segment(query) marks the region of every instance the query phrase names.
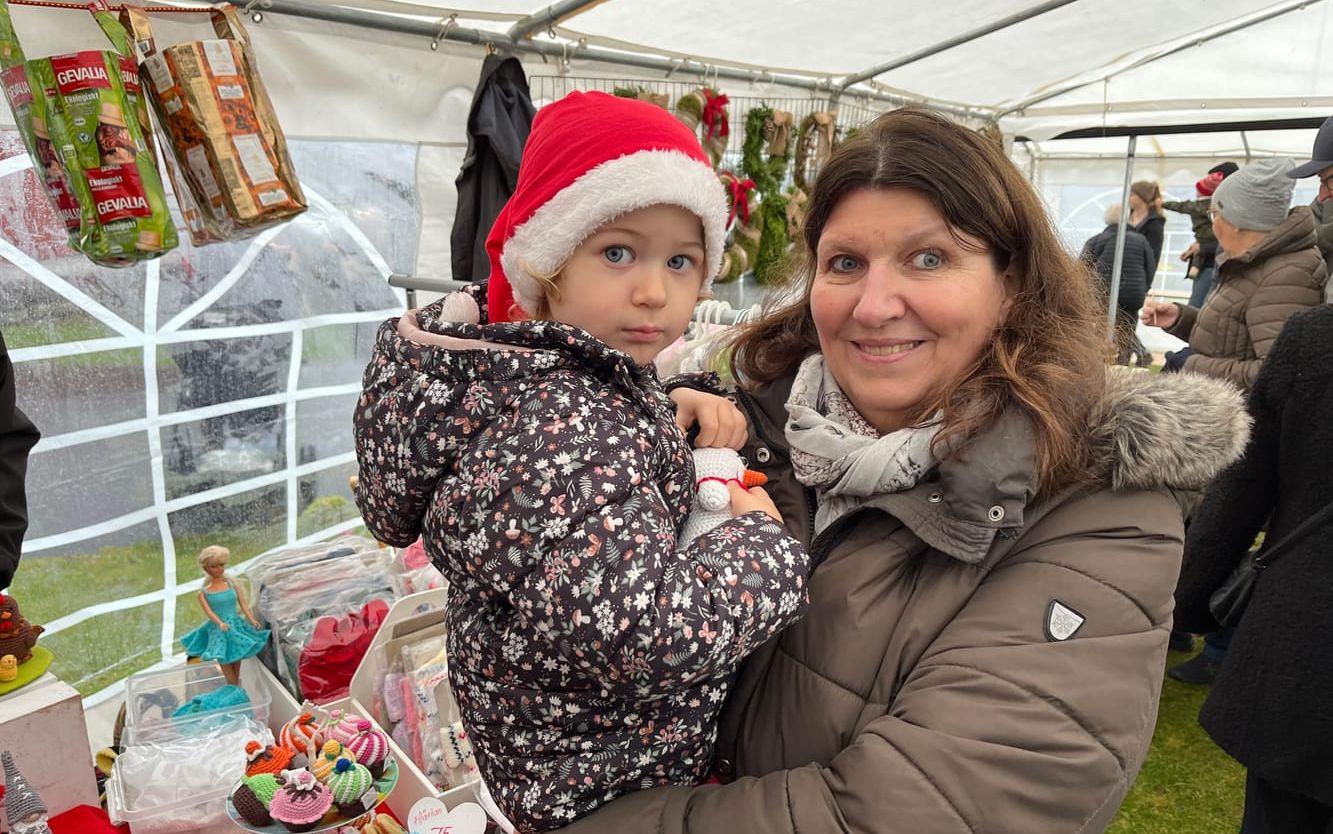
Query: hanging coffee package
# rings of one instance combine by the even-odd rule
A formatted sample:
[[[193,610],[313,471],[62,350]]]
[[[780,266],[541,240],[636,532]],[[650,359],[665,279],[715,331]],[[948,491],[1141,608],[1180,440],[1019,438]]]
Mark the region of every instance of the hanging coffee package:
[[[179,243],[145,127],[147,119],[127,34],[101,0],[87,4],[115,51],[86,51],[27,61],[11,21],[7,0],[0,0],[0,63],[6,96],[39,175],[65,224],[71,246],[102,266],[125,266],[161,256]]]
[[[210,14],[218,39],[189,42],[158,49],[146,13],[129,6],[120,20],[132,35],[151,103],[165,135],[169,170],[194,245],[248,237],[302,213],[307,205],[267,92],[259,76],[249,38],[234,7],[219,4]]]

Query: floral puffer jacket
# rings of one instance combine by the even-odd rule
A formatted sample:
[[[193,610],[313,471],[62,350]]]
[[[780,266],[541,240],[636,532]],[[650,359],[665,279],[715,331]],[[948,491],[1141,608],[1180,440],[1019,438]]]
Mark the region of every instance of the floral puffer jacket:
[[[483,775],[500,807],[521,832],[556,828],[631,790],[699,781],[709,773],[718,713],[740,661],[798,617],[807,602],[808,557],[801,545],[761,512],[734,517],[677,554],[675,540],[692,505],[694,478],[690,452],[656,372],[573,327],[551,322],[481,325],[441,321],[440,303],[382,325],[353,421],[360,474],[355,497],[368,527],[382,541],[405,546],[422,534],[427,552],[449,581],[449,675]]]

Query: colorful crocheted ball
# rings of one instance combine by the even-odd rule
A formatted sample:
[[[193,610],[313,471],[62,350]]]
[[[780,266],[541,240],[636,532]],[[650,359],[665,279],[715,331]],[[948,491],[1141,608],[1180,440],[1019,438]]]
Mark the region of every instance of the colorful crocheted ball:
[[[366,794],[374,789],[374,779],[367,768],[346,758],[341,758],[336,761],[333,774],[329,777],[328,786],[332,793],[334,802],[345,816],[355,816],[367,810],[362,801]]]
[[[272,818],[284,824],[287,829],[295,834],[312,830],[324,817],[332,806],[332,795],[328,787],[318,782],[309,770],[285,770],[286,784],[276,793],[268,810]]]
[[[284,747],[272,746],[265,747],[257,741],[252,741],[246,744],[247,761],[246,776],[253,776],[261,774],[277,774],[282,772],[290,765],[292,753]]]

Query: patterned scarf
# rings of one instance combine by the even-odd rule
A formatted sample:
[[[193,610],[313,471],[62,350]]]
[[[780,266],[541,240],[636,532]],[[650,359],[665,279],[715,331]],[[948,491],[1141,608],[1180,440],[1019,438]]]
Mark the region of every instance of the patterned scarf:
[[[815,520],[816,533],[875,496],[897,492],[914,487],[936,463],[930,444],[939,430],[938,424],[902,429],[882,436],[860,415],[829,372],[821,354],[814,354],[801,363],[786,405],[789,417],[784,433],[791,446],[791,458],[796,477],[803,484],[816,489],[819,501]]]

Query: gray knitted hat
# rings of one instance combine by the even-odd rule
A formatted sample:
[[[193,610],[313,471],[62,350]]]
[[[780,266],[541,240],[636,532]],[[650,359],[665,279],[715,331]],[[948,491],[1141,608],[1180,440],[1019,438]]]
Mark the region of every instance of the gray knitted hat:
[[[1285,175],[1295,166],[1291,159],[1259,159],[1242,167],[1239,171],[1223,180],[1212,196],[1211,207],[1237,228],[1256,231],[1268,231],[1280,225],[1287,216],[1290,207],[1295,181]]]
[[[33,814],[44,815],[49,811],[40,798],[19,772],[9,751],[5,750],[0,756],[5,773],[5,809],[11,825]]]

